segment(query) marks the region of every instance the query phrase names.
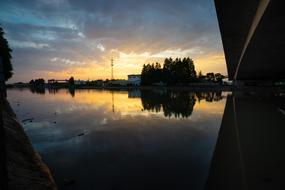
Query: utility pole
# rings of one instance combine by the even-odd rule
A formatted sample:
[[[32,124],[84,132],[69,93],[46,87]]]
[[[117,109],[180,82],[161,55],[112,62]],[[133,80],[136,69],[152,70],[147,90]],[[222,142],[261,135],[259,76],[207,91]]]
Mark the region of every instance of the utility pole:
[[[114,61],[112,57],[111,60],[111,80],[114,80],[113,71],[113,65],[114,67],[113,61]]]

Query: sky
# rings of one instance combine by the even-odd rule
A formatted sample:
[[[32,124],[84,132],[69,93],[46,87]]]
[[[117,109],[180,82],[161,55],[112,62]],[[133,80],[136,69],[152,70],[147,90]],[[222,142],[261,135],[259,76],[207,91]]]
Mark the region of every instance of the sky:
[[[218,72],[226,74],[226,67],[222,44],[213,0],[24,0],[0,0],[0,25],[4,28],[9,44],[12,49],[12,61],[14,69],[14,77],[7,82],[27,82],[32,79],[38,78],[51,79],[67,79],[72,76],[76,79],[87,80],[106,79],[111,77],[110,59],[114,58],[114,78],[121,79],[126,79],[128,74],[140,74],[143,64],[155,62],[162,62],[167,57],[189,57],[193,59],[197,72],[201,70],[204,74],[208,72]]]

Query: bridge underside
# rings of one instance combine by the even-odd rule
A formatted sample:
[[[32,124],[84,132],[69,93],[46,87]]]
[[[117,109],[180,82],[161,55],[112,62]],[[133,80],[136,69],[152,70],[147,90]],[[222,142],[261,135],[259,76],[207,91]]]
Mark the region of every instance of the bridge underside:
[[[230,79],[235,80],[272,80],[285,79],[285,0],[215,0],[216,9],[226,58],[228,73]]]

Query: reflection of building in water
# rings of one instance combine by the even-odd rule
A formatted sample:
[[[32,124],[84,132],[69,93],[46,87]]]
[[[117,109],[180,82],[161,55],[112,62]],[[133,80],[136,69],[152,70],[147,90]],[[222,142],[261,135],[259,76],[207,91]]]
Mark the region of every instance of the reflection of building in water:
[[[141,98],[141,91],[139,90],[132,90],[128,91],[128,98]]]
[[[228,97],[226,107],[215,150],[212,161],[208,179],[206,189],[232,190],[255,189],[263,190],[264,189],[284,189],[285,185],[284,177],[285,165],[285,151],[284,147],[285,143],[284,137],[285,131],[284,122],[285,124],[285,116],[279,109],[285,105],[284,98],[277,98],[251,97],[240,96],[238,97]]]
[[[136,86],[140,86],[141,82],[141,75],[135,74],[131,74],[133,75],[128,75],[128,84],[135,85]]]

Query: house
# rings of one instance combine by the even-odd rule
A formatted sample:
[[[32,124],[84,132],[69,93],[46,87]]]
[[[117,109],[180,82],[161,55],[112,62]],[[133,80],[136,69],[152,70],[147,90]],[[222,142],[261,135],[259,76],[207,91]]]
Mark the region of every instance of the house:
[[[75,80],[74,83],[76,85],[85,85],[86,83],[86,81],[82,80]]]
[[[140,86],[141,82],[141,75],[135,74],[131,74],[133,75],[128,75],[128,84],[138,86]]]
[[[61,80],[53,79],[49,79],[48,82],[49,85],[58,84],[68,84],[68,80]]]

